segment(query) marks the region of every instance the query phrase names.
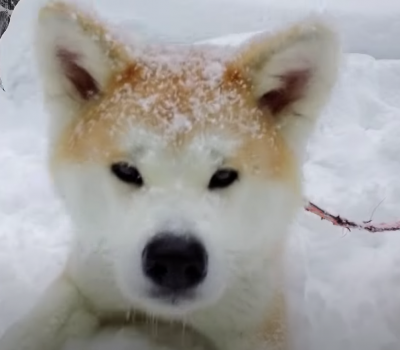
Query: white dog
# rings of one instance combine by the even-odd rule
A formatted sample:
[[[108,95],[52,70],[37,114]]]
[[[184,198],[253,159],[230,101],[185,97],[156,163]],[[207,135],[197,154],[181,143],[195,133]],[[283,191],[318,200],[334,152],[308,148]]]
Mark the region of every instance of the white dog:
[[[1,350],[117,349],[192,349],[197,348],[229,350],[286,349],[288,341],[282,285],[282,260],[290,222],[301,203],[300,169],[306,142],[335,82],[339,49],[335,35],[319,22],[305,22],[273,35],[259,35],[240,47],[147,45],[120,37],[108,26],[78,7],[61,2],[47,4],[40,13],[35,43],[46,102],[50,116],[50,165],[56,186],[75,225],[75,238],[64,273],[53,283],[33,310],[9,330],[0,341]]]

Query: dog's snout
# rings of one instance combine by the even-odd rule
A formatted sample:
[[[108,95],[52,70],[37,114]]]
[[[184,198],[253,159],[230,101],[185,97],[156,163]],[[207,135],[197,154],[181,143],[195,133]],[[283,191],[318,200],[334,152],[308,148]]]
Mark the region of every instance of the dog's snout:
[[[201,283],[204,279],[207,273],[207,253],[202,243],[196,239],[189,235],[182,236],[169,233],[164,233],[157,236],[149,242],[143,250],[142,259],[142,266],[144,273],[153,283],[162,288],[175,293],[184,291],[194,287]]]

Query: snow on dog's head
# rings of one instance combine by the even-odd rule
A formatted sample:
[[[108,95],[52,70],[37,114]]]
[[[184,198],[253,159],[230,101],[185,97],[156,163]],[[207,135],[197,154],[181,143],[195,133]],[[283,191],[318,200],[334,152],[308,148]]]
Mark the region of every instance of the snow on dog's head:
[[[154,46],[124,42],[97,20],[70,5],[55,2],[41,10],[36,44],[46,103],[51,115],[51,166],[56,185],[76,226],[78,244],[85,247],[86,254],[99,254],[110,266],[107,278],[115,283],[122,294],[133,306],[153,313],[174,315],[213,305],[254,276],[262,280],[275,265],[285,240],[287,228],[301,200],[299,177],[302,153],[317,116],[333,85],[336,71],[337,46],[334,35],[320,23],[302,23],[275,35],[261,35],[237,48],[202,46]]]

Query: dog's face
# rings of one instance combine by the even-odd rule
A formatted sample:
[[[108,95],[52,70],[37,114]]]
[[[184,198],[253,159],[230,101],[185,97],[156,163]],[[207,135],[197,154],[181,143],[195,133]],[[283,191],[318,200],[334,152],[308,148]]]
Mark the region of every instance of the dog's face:
[[[58,149],[53,158],[54,173],[73,218],[83,231],[90,244],[109,256],[121,289],[136,302],[147,301],[150,307],[155,305],[179,310],[219,298],[227,285],[258,266],[266,264],[283,239],[286,225],[299,198],[296,167],[290,151],[269,116],[264,115],[242,91],[242,81],[237,77],[226,76],[222,64],[216,61],[212,78],[198,70],[198,57],[192,52],[178,63],[178,73],[169,66],[161,68],[149,67],[126,72],[127,76],[115,84],[101,101],[74,121],[57,144]]]
[[[261,38],[238,50],[205,47],[177,48],[146,47],[132,53],[111,37],[103,25],[63,4],[49,5],[42,11],[38,33],[38,49],[47,102],[52,114],[52,170],[56,183],[79,233],[78,240],[89,254],[99,254],[110,266],[110,276],[121,292],[134,306],[155,314],[178,315],[213,304],[255,271],[263,271],[274,265],[294,211],[300,202],[299,163],[306,139],[333,82],[336,45],[328,30],[320,26],[300,26],[271,38]]]

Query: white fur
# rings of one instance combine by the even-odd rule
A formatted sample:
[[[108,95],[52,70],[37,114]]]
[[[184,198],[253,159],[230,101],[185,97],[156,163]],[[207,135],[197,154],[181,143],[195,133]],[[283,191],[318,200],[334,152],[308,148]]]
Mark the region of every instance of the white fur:
[[[38,69],[42,72],[47,72],[41,75],[42,79],[44,95],[46,106],[50,114],[58,118],[50,118],[50,133],[56,137],[58,134],[78,111],[82,104],[70,83],[63,72],[61,64],[57,57],[57,49],[63,48],[80,55],[79,61],[80,65],[92,75],[102,88],[109,78],[116,63],[111,59],[99,40],[95,35],[89,36],[84,31],[77,23],[77,17],[72,14],[63,13],[50,10],[42,12],[36,28],[36,33],[35,40],[37,41],[34,46],[36,53]]]
[[[153,342],[151,334],[128,329],[128,336],[114,343],[112,332],[97,331],[97,315],[112,312],[127,312],[132,309],[140,310],[151,316],[181,320],[212,340],[219,350],[261,350],[267,345],[254,342],[254,337],[273,306],[275,296],[280,287],[280,269],[275,260],[276,251],[285,242],[291,217],[300,204],[300,196],[282,182],[243,176],[241,181],[228,190],[218,193],[207,192],[205,188],[221,157],[235,153],[239,140],[226,135],[201,135],[177,154],[169,154],[167,148],[145,129],[137,126],[120,139],[122,144],[128,135],[133,144],[124,144],[130,149],[145,149],[134,155],[135,163],[150,186],[134,194],[110,174],[109,169],[95,163],[73,164],[66,162],[59,165],[54,172],[55,183],[76,226],[76,237],[65,274],[48,292],[39,305],[23,320],[11,329],[0,342],[1,350],[59,350],[62,342],[75,342],[74,337],[82,338],[76,346],[91,349],[125,349],[162,350],[162,346]],[[49,11],[40,20],[36,44],[47,105],[52,116],[52,139],[56,138],[83,103],[74,94],[54,54],[56,46],[63,46],[80,54],[83,67],[103,86],[112,70],[111,63],[96,41],[81,30],[74,18]],[[158,232],[171,230],[181,235],[189,232],[203,241],[209,256],[208,278],[196,289],[193,299],[172,304],[148,296],[149,283],[140,269],[141,252],[148,241]],[[321,28],[310,26],[283,46],[279,46],[267,55],[260,54],[257,68],[251,67],[254,77],[255,93],[260,95],[277,86],[272,76],[290,71],[300,65],[312,71],[311,85],[296,107],[313,121],[333,81],[336,44]],[[303,148],[309,133],[309,120],[286,118],[285,135],[294,149]],[[64,326],[48,328],[55,320]],[[178,341],[172,341],[172,349],[180,349]]]

